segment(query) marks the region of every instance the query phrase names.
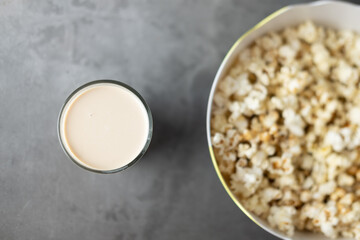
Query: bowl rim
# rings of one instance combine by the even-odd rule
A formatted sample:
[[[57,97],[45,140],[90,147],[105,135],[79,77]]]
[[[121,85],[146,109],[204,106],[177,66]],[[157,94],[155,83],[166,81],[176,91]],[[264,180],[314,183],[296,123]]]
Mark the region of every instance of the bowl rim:
[[[222,185],[232,200],[243,213],[256,224],[263,229],[269,233],[281,239],[292,239],[284,233],[282,234],[276,232],[271,228],[261,223],[254,217],[252,213],[245,208],[238,199],[232,192],[229,187],[221,173],[214,154],[211,138],[211,124],[210,126],[213,99],[220,77],[224,70],[225,66],[228,62],[240,43],[249,35],[269,22],[287,11],[294,8],[301,7],[307,7],[323,5],[332,4],[339,4],[355,6],[359,7],[359,5],[351,2],[340,1],[326,0],[319,0],[314,2],[293,4],[285,6],[277,10],[266,17],[244,33],[244,34],[239,37],[226,54],[221,63],[218,69],[212,84],[208,100],[207,106],[206,123],[206,127],[207,139],[209,151],[213,166],[218,177]]]

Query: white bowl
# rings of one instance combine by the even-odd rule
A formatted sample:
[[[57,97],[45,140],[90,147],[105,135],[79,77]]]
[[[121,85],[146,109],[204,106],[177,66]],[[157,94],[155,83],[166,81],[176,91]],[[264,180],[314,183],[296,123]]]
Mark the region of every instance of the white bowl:
[[[265,230],[274,235],[282,239],[305,240],[323,240],[330,239],[321,234],[317,233],[304,232],[296,231],[293,237],[289,237],[282,232],[269,226],[267,222],[248,211],[244,207],[230,189],[219,170],[213,151],[211,140],[211,136],[210,123],[214,93],[220,80],[227,74],[228,70],[240,52],[256,39],[262,35],[272,31],[277,31],[286,27],[299,24],[307,20],[311,20],[316,24],[335,29],[349,29],[360,33],[360,6],[350,3],[335,1],[320,1],[307,4],[292,5],[282,8],[267,17],[256,25],[237,40],[225,57],[216,74],[211,90],[208,103],[207,114],[207,136],[210,153],[214,167],[218,176],[226,191],[235,203],[248,217]],[[345,238],[339,238],[337,239],[345,240]]]

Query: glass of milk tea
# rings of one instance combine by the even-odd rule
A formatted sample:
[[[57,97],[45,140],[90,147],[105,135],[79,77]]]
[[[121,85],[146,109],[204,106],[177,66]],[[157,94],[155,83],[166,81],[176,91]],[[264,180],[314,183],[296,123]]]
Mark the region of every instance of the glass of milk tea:
[[[70,159],[79,166],[87,170],[99,173],[114,173],[125,169],[131,166],[143,156],[149,145],[152,137],[153,123],[150,109],[145,101],[138,92],[126,84],[112,80],[97,80],[88,83],[76,89],[66,100],[60,112],[58,123],[58,134],[61,146]]]

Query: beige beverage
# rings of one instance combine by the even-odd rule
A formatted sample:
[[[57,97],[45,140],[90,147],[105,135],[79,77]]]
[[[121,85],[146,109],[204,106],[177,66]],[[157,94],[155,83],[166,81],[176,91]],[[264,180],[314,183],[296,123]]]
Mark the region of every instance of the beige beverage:
[[[105,171],[109,171],[121,168],[127,165],[137,158],[144,148],[148,141],[150,124],[148,112],[143,102],[131,91],[127,88],[123,86],[109,82],[99,82],[101,83],[91,84],[75,93],[65,105],[60,116],[59,127],[59,131],[60,139],[65,150],[71,158],[79,164],[91,170]]]

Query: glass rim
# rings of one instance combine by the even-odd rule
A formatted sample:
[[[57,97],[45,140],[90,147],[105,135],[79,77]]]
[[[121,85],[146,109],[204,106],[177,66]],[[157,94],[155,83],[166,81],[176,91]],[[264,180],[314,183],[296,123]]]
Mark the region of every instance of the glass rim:
[[[57,129],[58,139],[63,150],[69,159],[73,161],[77,165],[82,168],[89,171],[97,173],[106,174],[116,173],[124,170],[130,167],[143,157],[149,146],[152,138],[153,130],[153,121],[152,114],[150,108],[147,103],[144,99],[135,89],[128,85],[122,82],[116,80],[104,79],[96,80],[88,82],[75,89],[66,99],[60,110],[57,121]],[[125,165],[121,167],[115,169],[107,170],[101,170],[93,168],[88,167],[82,164],[71,156],[71,155],[66,148],[61,135],[61,122],[63,115],[65,109],[70,100],[80,91],[87,87],[103,83],[114,84],[125,88],[134,94],[142,103],[146,110],[148,116],[149,124],[149,128],[147,137],[145,145],[139,153],[132,161]]]

